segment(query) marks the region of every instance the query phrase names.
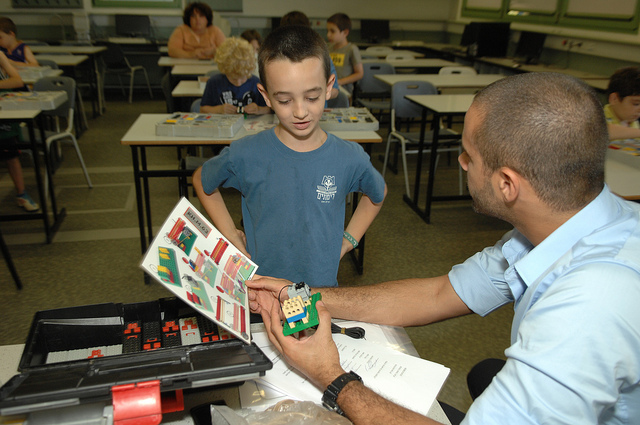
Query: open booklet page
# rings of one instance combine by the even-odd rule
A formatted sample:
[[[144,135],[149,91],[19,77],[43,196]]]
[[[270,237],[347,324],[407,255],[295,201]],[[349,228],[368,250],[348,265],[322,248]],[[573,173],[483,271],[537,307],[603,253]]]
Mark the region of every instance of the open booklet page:
[[[257,270],[257,265],[245,256],[220,233],[187,199],[182,198],[177,204],[164,223],[139,265],[151,276],[206,317],[247,343],[251,343],[250,324],[247,291],[245,281],[251,279]]]

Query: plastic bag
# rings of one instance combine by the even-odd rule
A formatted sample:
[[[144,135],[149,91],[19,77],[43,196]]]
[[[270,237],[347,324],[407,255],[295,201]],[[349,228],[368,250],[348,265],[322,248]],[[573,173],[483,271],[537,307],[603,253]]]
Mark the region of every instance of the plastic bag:
[[[310,401],[302,401],[284,400],[262,412],[251,413],[244,418],[249,425],[278,425],[282,424],[291,425],[349,425],[353,423],[348,419],[334,412],[328,410]]]

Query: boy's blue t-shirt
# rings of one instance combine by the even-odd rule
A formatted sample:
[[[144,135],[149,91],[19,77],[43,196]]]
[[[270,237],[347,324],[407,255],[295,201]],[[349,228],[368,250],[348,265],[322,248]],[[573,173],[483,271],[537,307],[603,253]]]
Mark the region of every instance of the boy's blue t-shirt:
[[[201,102],[201,105],[214,106],[221,105],[226,103],[244,107],[252,103],[256,103],[260,106],[266,106],[264,99],[258,90],[257,85],[259,82],[259,78],[255,76],[249,77],[247,81],[239,87],[231,84],[224,74],[215,74],[207,81]]]
[[[340,139],[330,134],[322,146],[312,152],[296,152],[285,146],[270,129],[234,142],[217,156],[205,163],[202,170],[203,189],[209,194],[219,187],[233,187],[241,192],[243,219],[248,251],[259,266],[259,274],[287,279],[295,282],[304,281],[312,286],[336,286],[339,261],[345,224],[345,199],[350,192],[360,192],[369,196],[374,203],[382,202],[384,195],[384,180],[360,145]]]

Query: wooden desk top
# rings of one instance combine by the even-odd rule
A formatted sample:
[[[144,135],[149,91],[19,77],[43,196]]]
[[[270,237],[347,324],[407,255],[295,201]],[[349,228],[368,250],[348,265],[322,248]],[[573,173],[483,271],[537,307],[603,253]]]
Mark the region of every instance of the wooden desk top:
[[[167,56],[161,56],[158,61],[158,66],[170,66],[172,67],[178,65],[215,65],[214,59],[205,59],[183,58],[175,58]]]
[[[556,72],[582,79],[604,79],[608,80],[609,76],[602,75],[571,69],[557,67],[552,65],[538,64],[521,64],[515,61],[511,58],[477,58],[474,60],[478,61],[503,67],[507,68],[516,69],[525,72]]]
[[[200,75],[204,75],[211,71],[217,71],[218,69],[217,65],[213,64],[199,64],[195,65],[176,65],[172,67],[171,74],[174,75],[188,75],[192,76],[194,75],[198,76]]]
[[[506,76],[499,74],[489,74],[467,75],[455,74],[449,75],[427,74],[378,74],[374,77],[392,86],[395,82],[409,81],[425,81],[430,82],[435,86],[439,88],[473,88],[484,87]]]
[[[122,145],[137,146],[167,146],[210,145],[226,145],[245,136],[257,133],[259,131],[249,131],[244,127],[238,131],[234,137],[228,138],[173,137],[160,136],[156,136],[155,131],[156,124],[168,118],[171,114],[141,114],[120,141]],[[353,141],[359,143],[381,143],[383,138],[374,131],[332,131],[331,133],[345,140]],[[259,116],[248,117],[246,121],[252,122],[262,121],[266,123],[272,123],[277,122],[277,118],[272,114]]]
[[[619,150],[607,149],[605,164],[605,181],[613,193],[629,200],[640,200],[640,157],[623,152]]]
[[[388,55],[385,53],[380,53],[369,51],[363,48],[360,52],[362,58],[384,58]],[[408,55],[412,55],[415,58],[423,58],[425,54],[417,52],[408,50],[397,50],[395,49],[391,52],[396,54],[399,53]]]
[[[465,114],[473,102],[474,95],[470,94],[441,94],[439,95],[407,95],[406,98],[434,112],[442,114]]]
[[[460,64],[442,59],[432,58],[416,58],[414,59],[401,60],[397,59],[393,60],[379,59],[363,59],[362,63],[370,63],[384,61],[388,62],[396,68],[421,68],[455,66],[460,66]]]
[[[108,48],[105,46],[87,46],[69,45],[51,46],[35,45],[30,47],[34,54],[41,53],[53,53],[72,54],[93,55],[101,52],[106,50]]]
[[[59,66],[76,66],[85,61],[89,59],[89,55],[82,55],[60,54],[37,54],[35,56],[36,60],[43,59],[50,60],[54,62]]]

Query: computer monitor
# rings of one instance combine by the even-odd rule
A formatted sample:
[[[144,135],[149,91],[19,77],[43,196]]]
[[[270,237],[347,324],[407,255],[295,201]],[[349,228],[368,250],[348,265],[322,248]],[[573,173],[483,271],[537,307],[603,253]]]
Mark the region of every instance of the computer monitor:
[[[361,39],[372,43],[376,43],[381,40],[385,40],[390,38],[390,31],[389,20],[367,19],[363,19],[360,21],[361,27]]]
[[[543,49],[546,36],[546,34],[526,31],[522,31],[516,49],[514,56],[517,61],[521,61],[527,64],[534,64],[538,62]]]
[[[151,38],[151,28],[149,16],[137,15],[124,15],[116,14],[115,19],[116,35],[126,37],[134,37]]]

